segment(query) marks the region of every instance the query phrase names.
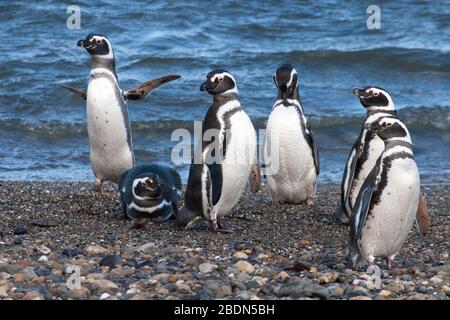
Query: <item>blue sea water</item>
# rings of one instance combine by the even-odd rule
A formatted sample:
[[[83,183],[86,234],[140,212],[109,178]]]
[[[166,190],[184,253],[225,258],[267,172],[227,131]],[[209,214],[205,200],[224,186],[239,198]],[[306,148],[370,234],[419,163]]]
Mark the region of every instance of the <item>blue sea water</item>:
[[[181,74],[182,78],[164,86],[142,101],[128,103],[137,163],[170,162],[171,151],[176,142],[170,141],[172,131],[178,128],[193,129],[193,120],[202,120],[212,98],[198,88],[210,69],[221,67],[233,73],[237,79],[241,103],[258,128],[262,128],[277,94],[271,76],[281,63],[293,63],[300,73],[300,92],[302,103],[318,142],[321,155],[320,183],[339,183],[349,150],[359,132],[365,111],[351,92],[351,88],[372,85],[385,88],[391,93],[402,119],[410,129],[423,184],[450,184],[450,1],[378,1],[381,11],[381,30],[368,30],[366,23],[370,2],[360,1],[179,1],[76,1],[81,10],[81,29],[70,29],[66,26],[68,1],[0,1],[0,180],[94,180],[90,165],[84,101],[55,85],[63,83],[85,88],[89,74],[90,58],[84,50],[76,46],[76,42],[92,32],[107,35],[114,46],[118,78],[123,89],[128,88],[160,75],[171,73]],[[188,164],[178,167],[186,182]]]

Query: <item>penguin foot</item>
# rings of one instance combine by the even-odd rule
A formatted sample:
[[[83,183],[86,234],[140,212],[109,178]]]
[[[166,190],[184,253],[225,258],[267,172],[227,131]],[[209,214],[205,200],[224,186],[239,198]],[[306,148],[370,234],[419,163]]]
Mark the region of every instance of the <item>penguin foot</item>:
[[[241,227],[234,225],[226,223],[225,222],[223,217],[219,217],[221,218],[217,218],[217,223],[218,229],[217,231],[224,233],[232,233],[236,231],[239,231],[244,230]]]
[[[394,260],[394,257],[388,257],[386,260],[386,262],[388,269],[396,269],[397,267],[397,266]]]
[[[103,193],[102,192],[102,187],[103,181],[100,179],[96,178],[95,184],[94,187],[94,191],[99,194]]]
[[[343,225],[348,225],[350,224],[350,220],[344,212],[344,211],[341,206],[338,206],[335,211],[334,213],[335,219],[336,217],[337,222]]]
[[[306,201],[307,206],[311,206],[315,203],[314,202],[313,198],[309,197],[308,197]]]
[[[146,227],[148,220],[149,219],[143,218],[139,218],[141,219],[137,219],[133,220],[132,228],[135,229],[144,229]]]

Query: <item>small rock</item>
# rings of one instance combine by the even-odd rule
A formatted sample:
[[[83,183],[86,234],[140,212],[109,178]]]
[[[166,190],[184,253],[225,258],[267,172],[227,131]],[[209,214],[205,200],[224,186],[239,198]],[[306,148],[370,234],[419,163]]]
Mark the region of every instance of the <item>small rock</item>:
[[[210,273],[216,270],[218,267],[217,265],[207,262],[205,263],[203,263],[198,266],[200,272],[205,274]]]
[[[251,297],[248,291],[241,291],[241,292],[237,294],[234,298],[234,299],[241,300],[249,300]]]
[[[382,290],[379,292],[379,296],[383,297],[386,298],[384,297],[389,297],[392,293],[390,291],[386,290]]]
[[[282,271],[278,274],[278,278],[283,282],[287,282],[290,278],[289,274],[287,272],[283,271]]]
[[[30,221],[30,225],[36,226],[38,227],[42,227],[46,228],[55,227],[57,226],[57,223],[54,222],[47,219],[34,219]]]
[[[316,284],[312,282],[305,279],[299,280],[290,282],[281,286],[277,293],[278,296],[281,297],[289,296],[293,298],[308,297],[317,297],[325,299],[331,295],[330,291],[325,287]]]
[[[40,262],[48,262],[48,257],[45,255],[43,255],[39,257],[38,260]]]
[[[191,288],[187,285],[181,280],[180,280],[175,283],[177,292],[178,292],[182,294],[191,294],[192,292]]]
[[[242,261],[238,261],[234,266],[237,270],[241,272],[245,272],[249,274],[253,273],[255,271],[255,267],[253,265],[246,261],[240,260]]]
[[[349,300],[371,300],[373,299],[368,296],[364,296],[364,295],[362,296],[358,296],[350,297]]]
[[[327,284],[336,282],[336,281],[338,278],[339,274],[334,272],[332,273],[326,273],[320,276],[319,279],[318,278],[320,284]]]
[[[34,272],[34,271],[32,267],[28,267],[24,269],[23,268],[22,272],[25,276],[28,281],[32,281],[35,278],[39,276]]]
[[[51,253],[51,249],[50,249],[47,247],[43,245],[42,245],[38,247],[37,246],[37,251],[42,254],[47,255],[49,255]]]
[[[206,260],[204,257],[197,255],[191,258],[188,258],[186,261],[186,265],[188,266],[192,266],[197,267],[201,264],[207,261]]]
[[[107,266],[111,269],[118,267],[123,265],[123,261],[121,257],[117,255],[108,255],[101,259],[100,263],[100,266]]]
[[[247,259],[248,257],[248,255],[242,251],[237,251],[233,256],[234,258],[239,259]]]
[[[79,248],[75,247],[76,248],[67,248],[62,251],[62,254],[70,258],[76,257],[77,255],[81,254],[81,250]]]
[[[386,290],[393,292],[402,292],[404,290],[404,286],[402,284],[394,282],[390,282],[386,287]]]
[[[0,288],[0,298],[4,298],[8,297],[7,288],[6,288],[2,286]]]
[[[109,280],[105,279],[98,279],[92,281],[92,287],[95,289],[103,291],[107,291],[114,290],[118,289],[118,285],[113,282]]]
[[[222,298],[228,296],[230,296],[232,292],[230,286],[220,286],[216,291],[216,295],[218,298]]]
[[[111,295],[107,293],[102,293],[99,299],[101,300],[105,300],[109,298],[110,296],[111,298]]]
[[[22,235],[27,233],[28,232],[28,228],[25,226],[19,226],[15,228],[14,229],[13,231],[14,235]]]
[[[22,298],[25,300],[44,300],[44,297],[39,293],[35,291],[30,291]]]
[[[113,280],[131,276],[132,275],[133,275],[135,271],[133,267],[122,267],[118,268],[112,269],[110,275]]]
[[[435,284],[438,284],[442,282],[443,281],[440,277],[436,276],[434,276],[429,280]]]
[[[85,250],[88,255],[93,255],[104,254],[108,253],[109,250],[108,249],[101,246],[92,245],[88,245]]]

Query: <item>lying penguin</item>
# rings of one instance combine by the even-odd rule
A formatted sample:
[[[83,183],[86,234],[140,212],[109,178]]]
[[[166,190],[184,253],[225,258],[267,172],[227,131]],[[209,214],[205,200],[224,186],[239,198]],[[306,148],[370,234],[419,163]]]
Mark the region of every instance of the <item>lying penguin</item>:
[[[127,90],[122,90],[119,85],[115,69],[115,58],[110,41],[104,36],[96,34],[90,34],[85,39],[78,41],[77,45],[86,49],[92,58],[92,63],[88,86],[86,92],[77,89],[66,85],[60,85],[86,100],[87,114],[87,125],[90,144],[90,156],[92,167],[96,179],[95,190],[100,191],[104,181],[118,182],[123,172],[133,167],[134,163],[134,156],[130,123],[128,119],[127,100],[138,100],[142,99],[158,86],[181,77],[177,75],[170,75],[151,80],[137,87]]]
[[[351,218],[351,224],[349,250],[347,258],[350,267],[354,268],[367,260],[372,265],[377,257],[383,257],[387,259],[387,264],[390,269],[395,266],[394,259],[408,235],[413,225],[419,203],[420,191],[420,179],[418,169],[414,159],[412,144],[408,129],[400,120],[392,117],[383,117],[367,126],[367,130],[381,138],[384,144],[384,149],[376,164],[363,184],[356,199]]]
[[[146,218],[159,222],[165,221],[178,215],[178,205],[181,193],[182,184],[180,176],[177,171],[164,165],[153,164],[151,165],[139,165],[126,171],[122,176],[119,183],[119,198],[125,218],[137,219]]]

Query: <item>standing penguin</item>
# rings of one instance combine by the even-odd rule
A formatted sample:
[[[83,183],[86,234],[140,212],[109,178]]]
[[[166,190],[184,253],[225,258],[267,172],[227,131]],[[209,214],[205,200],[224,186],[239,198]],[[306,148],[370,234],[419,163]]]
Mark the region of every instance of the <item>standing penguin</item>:
[[[377,122],[380,118],[389,117],[396,118],[397,114],[394,103],[389,93],[385,89],[370,86],[363,89],[353,89],[353,94],[357,96],[367,111],[367,115],[358,138],[353,145],[346,164],[341,185],[341,203],[336,212],[337,216],[341,223],[348,224],[350,221],[350,216],[361,187],[369,174],[373,168],[384,149],[384,143],[376,133],[368,129],[372,123]],[[420,232],[423,236],[428,232],[430,221],[426,205],[421,194],[420,199],[420,205],[417,211],[417,220]]]
[[[267,178],[267,183],[273,202],[295,204],[306,203],[312,206],[316,188],[316,180],[320,170],[318,150],[310,127],[305,116],[299,100],[298,79],[298,74],[292,65],[286,64],[278,68],[274,77],[275,84],[278,89],[278,96],[267,122],[263,158],[265,166],[265,174]]]
[[[119,185],[119,197],[125,217],[135,219],[146,218],[160,222],[165,221],[172,217],[178,213],[178,204],[182,186],[180,177],[177,171],[169,167],[162,165],[154,164],[152,165],[139,165],[128,170],[122,175]]]
[[[197,160],[195,155],[191,164],[185,196],[184,206],[178,217],[179,224],[189,228],[199,221],[206,220],[210,225],[213,231],[224,228],[223,217],[228,214],[239,199],[244,190],[252,169],[255,169],[256,157],[256,132],[250,119],[241,106],[238,99],[238,92],[235,79],[232,74],[225,70],[219,69],[207,74],[206,80],[200,87],[200,91],[206,91],[213,96],[213,103],[208,110],[203,123],[202,134],[202,141],[197,146],[200,156]],[[260,175],[253,175],[253,181],[258,180]]]
[[[154,89],[164,83],[180,78],[176,75],[170,75],[152,80],[130,90],[122,91],[119,86],[115,68],[115,59],[110,41],[105,36],[90,34],[83,40],[78,41],[77,45],[85,48],[92,58],[92,62],[89,82],[86,93],[70,86],[61,85],[86,100],[87,112],[87,125],[90,144],[90,157],[93,170],[96,180],[96,190],[101,191],[102,182],[110,180],[117,183],[123,173],[134,165],[134,157],[130,124],[128,118],[127,99],[137,100],[142,99]]]
[[[367,131],[377,135],[384,143],[383,152],[362,186],[356,199],[351,218],[350,243],[349,253],[347,259],[351,267],[356,267],[358,263],[367,260],[372,264],[377,256],[387,258],[387,264],[389,268],[395,267],[394,260],[413,225],[419,203],[420,191],[420,181],[418,169],[414,160],[412,145],[408,130],[404,124],[398,119],[390,117],[383,117],[367,126]]]

